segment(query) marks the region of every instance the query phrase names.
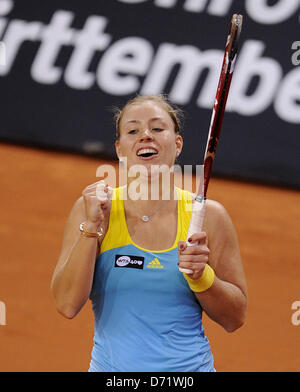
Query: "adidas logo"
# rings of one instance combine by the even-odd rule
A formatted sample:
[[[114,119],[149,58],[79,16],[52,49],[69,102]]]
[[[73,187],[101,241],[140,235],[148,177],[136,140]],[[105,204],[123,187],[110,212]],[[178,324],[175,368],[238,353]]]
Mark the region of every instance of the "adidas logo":
[[[157,268],[161,269],[165,267],[164,266],[160,264],[159,260],[156,258],[154,259],[150,262],[148,263],[147,268]]]

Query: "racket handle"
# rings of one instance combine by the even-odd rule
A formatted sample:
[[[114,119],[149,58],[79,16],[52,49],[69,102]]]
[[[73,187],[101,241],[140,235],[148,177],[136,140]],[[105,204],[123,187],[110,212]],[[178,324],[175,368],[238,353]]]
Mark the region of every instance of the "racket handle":
[[[193,234],[202,230],[202,227],[205,214],[205,197],[201,195],[197,195],[193,205],[187,238],[190,238]],[[179,266],[179,271],[183,272],[181,273],[191,274],[194,272],[193,271],[189,269],[181,268]],[[196,245],[199,243],[197,242],[192,242],[194,243],[187,242],[187,245],[190,246]]]
[[[199,232],[202,230],[203,223],[205,214],[205,201],[206,201],[204,196],[197,195],[195,200],[193,204],[193,207],[188,231],[187,238],[191,237],[194,233]],[[188,245],[195,245],[195,243],[189,243],[188,241]]]

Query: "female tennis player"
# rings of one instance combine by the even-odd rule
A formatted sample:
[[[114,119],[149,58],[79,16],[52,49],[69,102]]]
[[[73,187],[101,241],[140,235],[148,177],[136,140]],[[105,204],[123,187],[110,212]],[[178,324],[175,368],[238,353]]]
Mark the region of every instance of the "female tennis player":
[[[87,301],[91,300],[95,319],[94,340],[89,371],[94,372],[210,372],[215,370],[212,352],[202,324],[202,310],[229,333],[242,326],[245,320],[247,301],[247,290],[237,237],[233,224],[224,207],[216,201],[207,200],[203,231],[195,233],[187,241],[199,243],[188,247],[186,241],[194,194],[175,187],[172,175],[167,186],[162,179],[163,175],[157,171],[157,167],[172,167],[183,146],[178,114],[164,96],[138,96],[126,104],[116,117],[117,139],[115,145],[118,157],[127,159],[128,176],[126,185],[113,189],[101,181],[86,187],[72,209],[66,225],[61,254],[54,272],[51,285],[58,311],[67,318],[73,318]],[[137,199],[134,184],[138,177],[145,197]],[[151,199],[151,186],[155,182],[160,186],[157,198]],[[143,168],[137,176],[128,175],[131,168]],[[178,267],[193,271],[188,275],[180,272]],[[165,198],[167,189],[170,197]]]

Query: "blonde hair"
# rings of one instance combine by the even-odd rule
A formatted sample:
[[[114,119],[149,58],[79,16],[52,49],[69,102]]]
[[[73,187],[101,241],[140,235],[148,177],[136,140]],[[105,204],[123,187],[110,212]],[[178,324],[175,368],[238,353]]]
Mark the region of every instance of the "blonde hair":
[[[175,128],[175,133],[180,134],[181,132],[183,118],[183,114],[182,110],[170,104],[165,94],[160,94],[158,95],[138,95],[134,98],[128,101],[122,109],[117,108],[115,111],[114,117],[116,132],[116,138],[119,139],[120,135],[120,123],[126,109],[130,106],[136,104],[140,104],[145,102],[150,101],[154,102],[160,105],[170,116],[174,124]]]

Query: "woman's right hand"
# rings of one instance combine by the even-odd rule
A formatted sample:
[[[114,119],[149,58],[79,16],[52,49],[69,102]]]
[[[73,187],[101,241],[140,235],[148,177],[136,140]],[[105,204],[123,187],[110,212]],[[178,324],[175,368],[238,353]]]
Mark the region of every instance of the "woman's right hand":
[[[55,298],[57,310],[67,318],[73,318],[78,313],[89,297],[92,288],[95,264],[99,251],[99,247],[103,240],[108,228],[112,196],[112,188],[105,184],[104,181],[99,181],[88,186],[83,190],[82,195],[74,204],[66,223],[61,253],[52,277],[51,288]],[[86,231],[94,233],[103,230],[103,234],[97,241],[87,240],[79,240],[84,237],[79,234],[79,227],[82,222]]]
[[[101,227],[105,236],[107,230],[109,219],[109,215],[111,206],[112,192],[112,188],[105,184],[106,183],[102,180],[87,186],[83,191],[82,194],[84,202],[86,218],[85,228],[89,231],[98,231]]]

